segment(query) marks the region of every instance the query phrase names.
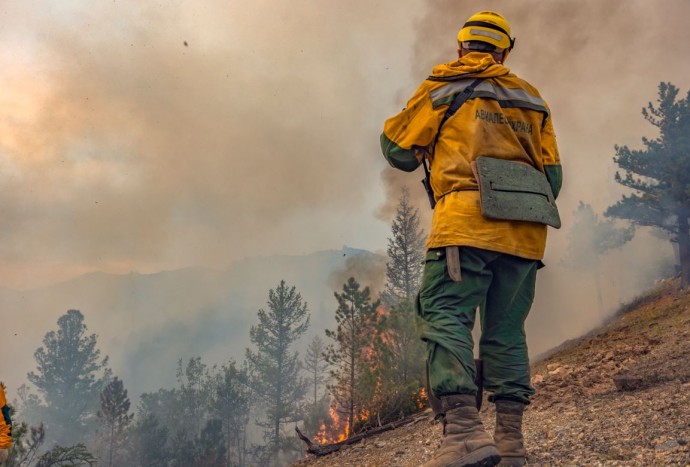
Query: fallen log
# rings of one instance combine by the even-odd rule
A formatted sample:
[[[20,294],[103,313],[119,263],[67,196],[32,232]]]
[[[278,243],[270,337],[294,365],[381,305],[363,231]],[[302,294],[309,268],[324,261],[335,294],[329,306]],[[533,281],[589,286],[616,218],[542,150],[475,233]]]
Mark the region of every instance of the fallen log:
[[[307,453],[313,454],[317,456],[324,456],[338,451],[344,446],[355,444],[364,439],[369,437],[404,426],[415,423],[423,419],[428,418],[428,415],[417,415],[406,417],[402,419],[379,427],[371,428],[340,442],[325,444],[318,444],[313,442],[302,433],[296,425],[295,430],[298,436],[307,446]]]

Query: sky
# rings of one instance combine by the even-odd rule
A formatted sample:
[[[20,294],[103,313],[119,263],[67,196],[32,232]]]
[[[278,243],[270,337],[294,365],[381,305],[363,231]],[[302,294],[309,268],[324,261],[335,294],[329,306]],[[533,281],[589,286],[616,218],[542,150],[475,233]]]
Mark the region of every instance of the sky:
[[[409,73],[406,59],[414,37],[410,27],[424,5],[412,2],[214,1],[110,2],[0,1],[0,70],[0,217],[5,221],[0,237],[0,285],[27,289],[95,270],[109,272],[151,272],[193,265],[223,267],[243,256],[304,253],[347,245],[375,250],[383,247],[389,226],[373,215],[384,194],[380,173],[386,165],[378,148],[378,134],[400,80]]]
[[[377,251],[384,250],[390,218],[402,184],[411,185],[423,216],[428,216],[417,174],[394,173],[379,154],[378,138],[384,119],[398,111],[435,63],[453,60],[457,27],[477,8],[472,1],[347,1],[238,2],[229,0],[144,2],[125,0],[106,2],[28,0],[0,2],[0,211],[0,286],[29,289],[91,271],[144,273],[189,266],[223,267],[239,258],[260,254],[299,254],[346,245]],[[482,2],[509,17],[518,43],[506,65],[539,88],[551,106],[565,170],[562,210],[566,218],[582,198],[602,209],[619,195],[612,180],[614,144],[637,144],[652,128],[641,118],[640,109],[655,96],[659,81],[671,81],[685,90],[690,84],[685,48],[689,35],[685,22],[690,5],[682,0],[655,2],[635,0],[556,0],[548,2]]]
[[[436,63],[452,61],[456,55],[456,33],[466,18],[479,9],[479,2],[455,0],[309,0],[240,2],[235,0],[173,1],[0,0],[0,286],[22,290],[34,289],[90,272],[147,273],[193,266],[223,269],[236,260],[253,256],[298,255],[345,246],[385,253],[390,222],[403,185],[407,185],[425,226],[431,218],[419,172],[403,174],[388,167],[380,152],[379,137],[385,119],[398,112]],[[624,193],[613,181],[615,144],[641,148],[641,136],[656,137],[653,127],[643,120],[641,109],[656,98],[658,83],[670,80],[685,95],[690,87],[690,62],[688,58],[690,3],[685,0],[540,0],[509,1],[487,0],[480,7],[498,10],[508,18],[518,42],[505,65],[539,89],[551,108],[564,170],[564,185],[559,201],[564,228],[549,233],[545,272],[539,280],[536,319],[547,315],[546,309],[567,306],[586,311],[590,304],[560,263],[567,249],[568,226],[580,200],[590,204],[600,213]],[[626,253],[611,256],[602,274],[634,274],[670,253],[668,242],[644,236]],[[579,332],[570,316],[549,325],[537,323],[535,333]],[[610,299],[611,303],[636,291],[627,290]],[[615,279],[634,288],[638,282]]]

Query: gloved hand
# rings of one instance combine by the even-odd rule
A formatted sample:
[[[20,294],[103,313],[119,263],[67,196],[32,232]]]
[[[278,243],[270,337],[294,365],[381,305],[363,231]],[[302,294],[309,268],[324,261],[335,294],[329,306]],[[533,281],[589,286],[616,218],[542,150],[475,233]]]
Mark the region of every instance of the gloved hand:
[[[0,465],[4,464],[8,457],[9,453],[8,454],[8,449],[0,449]]]

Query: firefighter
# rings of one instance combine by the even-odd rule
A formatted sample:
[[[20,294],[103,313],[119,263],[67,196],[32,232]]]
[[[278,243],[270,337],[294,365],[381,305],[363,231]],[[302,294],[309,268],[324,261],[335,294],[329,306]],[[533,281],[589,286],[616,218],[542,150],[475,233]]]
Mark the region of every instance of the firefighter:
[[[11,430],[12,426],[12,422],[10,416],[10,410],[7,404],[4,387],[5,386],[0,382],[0,406],[1,412],[0,421],[0,465],[4,464],[8,457],[8,451],[12,444]]]
[[[482,158],[528,164],[556,198],[561,188],[562,174],[550,110],[536,88],[509,71],[504,64],[515,43],[508,20],[494,11],[482,11],[470,16],[458,33],[458,60],[436,66],[400,113],[385,122],[381,145],[384,156],[392,167],[411,173],[426,159],[430,162],[430,184],[435,205],[428,239],[422,283],[417,300],[417,328],[421,339],[426,343],[428,383],[433,396],[439,399],[444,430],[441,446],[427,466],[521,466],[526,462],[522,428],[523,411],[535,391],[531,385],[524,323],[534,299],[536,275],[545,249],[547,226],[522,215],[531,209],[516,209],[511,218],[489,218],[484,214],[478,180],[471,166]],[[480,420],[475,400],[478,388],[475,382],[474,344],[472,334],[477,308],[481,322],[479,356],[483,363],[483,384],[496,408],[496,428],[493,438],[485,431]],[[453,102],[462,102],[452,113]]]

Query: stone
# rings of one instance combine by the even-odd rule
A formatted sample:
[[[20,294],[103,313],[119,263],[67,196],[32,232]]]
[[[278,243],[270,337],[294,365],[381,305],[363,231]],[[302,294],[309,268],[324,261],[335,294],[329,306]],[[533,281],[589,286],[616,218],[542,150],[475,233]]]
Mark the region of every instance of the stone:
[[[644,385],[644,381],[642,378],[623,374],[624,375],[620,375],[614,376],[613,381],[618,391],[630,391],[642,388]]]

